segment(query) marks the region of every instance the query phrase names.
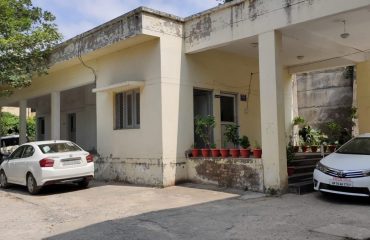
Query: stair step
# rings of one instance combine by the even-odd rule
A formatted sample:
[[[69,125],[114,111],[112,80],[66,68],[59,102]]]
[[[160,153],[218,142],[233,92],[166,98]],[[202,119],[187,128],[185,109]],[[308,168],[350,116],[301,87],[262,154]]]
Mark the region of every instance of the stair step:
[[[294,193],[300,195],[307,193],[312,192],[314,191],[313,187],[314,185],[312,180],[308,180],[310,181],[306,181],[297,183],[289,184],[288,187],[288,192],[290,193]]]
[[[292,166],[296,166],[313,165],[317,165],[315,164],[323,158],[315,158],[313,159],[307,159],[293,160],[288,164]]]
[[[322,156],[321,153],[295,153],[294,159],[298,160],[305,159],[311,159],[320,158],[321,160]],[[323,155],[325,156],[329,155],[327,154]]]
[[[312,165],[308,165],[296,166],[291,166],[294,167],[294,174],[307,173],[313,174],[314,169],[316,168],[316,164]]]
[[[309,173],[301,173],[293,174],[293,175],[288,177],[288,182],[289,184],[294,183],[296,183],[308,181],[313,179],[313,173],[311,172],[307,172]]]

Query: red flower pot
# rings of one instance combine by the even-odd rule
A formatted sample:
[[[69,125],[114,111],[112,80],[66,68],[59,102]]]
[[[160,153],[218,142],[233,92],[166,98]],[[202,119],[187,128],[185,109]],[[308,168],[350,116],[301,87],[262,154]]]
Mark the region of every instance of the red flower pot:
[[[299,146],[293,146],[293,150],[296,154],[299,150]]]
[[[240,149],[240,156],[243,158],[249,158],[250,153],[249,149]]]
[[[288,175],[288,176],[292,176],[293,175],[295,171],[295,167],[291,167],[289,166],[287,167]]]
[[[209,157],[210,155],[210,149],[206,148],[202,149],[201,148],[202,156],[205,157]]]
[[[262,154],[262,149],[255,149],[254,148],[253,153],[254,158],[261,158]]]
[[[308,147],[306,146],[301,146],[302,152],[307,152]]]
[[[310,146],[311,150],[312,153],[316,153],[318,149],[318,146]]]
[[[220,152],[222,157],[225,158],[229,156],[229,149],[221,149]]]
[[[199,155],[199,149],[192,149],[192,157],[198,157]]]
[[[239,156],[239,149],[230,149],[231,156],[234,158],[240,157]]]
[[[333,153],[335,151],[336,145],[329,145],[328,148],[330,153]]]
[[[220,153],[220,150],[218,149],[211,149],[211,153],[212,157],[219,157]]]

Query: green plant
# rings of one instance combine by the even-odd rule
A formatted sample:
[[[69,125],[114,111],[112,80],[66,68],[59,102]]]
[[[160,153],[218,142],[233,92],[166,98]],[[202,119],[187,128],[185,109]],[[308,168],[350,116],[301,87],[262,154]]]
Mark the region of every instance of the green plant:
[[[254,148],[257,149],[261,149],[261,147],[260,143],[256,140],[254,142]]]
[[[289,166],[294,159],[294,148],[290,143],[286,148],[287,163]]]
[[[312,146],[316,146],[321,144],[323,140],[323,135],[320,130],[315,129],[311,128],[310,128],[308,133],[307,134],[307,140],[306,142],[307,144]]]
[[[331,122],[327,123],[328,133],[328,140],[330,144],[335,144],[338,140],[340,138],[341,132],[342,127],[337,123],[335,122]]]
[[[293,125],[304,125],[305,123],[305,119],[303,117],[299,116],[298,116],[294,118],[293,121]]]
[[[249,140],[247,136],[243,136],[240,140],[240,145],[245,149],[247,149],[250,145],[250,144]]]
[[[225,128],[226,130],[224,134],[228,142],[234,143],[233,144],[236,149],[238,147],[240,143],[239,134],[238,132],[239,126],[235,124],[227,124]]]
[[[216,145],[217,144],[213,143],[211,144],[210,145],[211,150],[212,149],[216,149]]]
[[[195,119],[195,134],[199,136],[202,140],[206,147],[209,147],[210,145],[210,134],[211,130],[215,127],[215,120],[214,116],[209,115],[205,117],[197,116]]]

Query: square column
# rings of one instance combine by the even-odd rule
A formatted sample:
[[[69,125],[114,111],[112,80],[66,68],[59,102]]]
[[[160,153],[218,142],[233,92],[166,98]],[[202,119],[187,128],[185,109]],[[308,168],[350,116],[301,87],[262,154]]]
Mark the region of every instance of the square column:
[[[27,104],[27,100],[21,100],[19,103],[19,140],[20,144],[23,144],[27,142]]]
[[[52,92],[51,95],[51,138],[52,140],[56,140],[60,139],[60,92]]]
[[[283,191],[287,188],[287,165],[286,152],[285,129],[285,121],[284,117],[285,113],[283,70],[280,54],[282,46],[282,36],[280,32],[276,31],[272,31],[263,33],[258,36],[259,48],[259,64],[260,80],[261,124],[261,130],[264,172],[264,184],[266,190],[271,189]]]

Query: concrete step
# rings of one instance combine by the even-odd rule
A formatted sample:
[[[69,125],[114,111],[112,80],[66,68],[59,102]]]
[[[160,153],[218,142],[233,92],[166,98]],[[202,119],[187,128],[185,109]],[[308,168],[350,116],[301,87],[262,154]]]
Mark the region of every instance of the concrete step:
[[[291,166],[302,166],[313,165],[317,165],[315,164],[323,158],[314,158],[312,159],[305,159],[293,160],[288,164]]]
[[[316,166],[316,164],[312,164],[314,165],[307,165],[297,166],[293,166],[295,170],[294,169],[294,174],[307,173],[313,174],[313,172]]]
[[[294,183],[296,183],[308,181],[313,179],[313,173],[311,172],[307,172],[309,173],[301,173],[293,174],[293,175],[288,177],[288,182],[289,184]]]
[[[321,153],[295,153],[295,157],[294,158],[295,160],[310,159],[320,158],[321,160],[322,156]],[[323,155],[325,156],[329,155],[327,154]]]
[[[293,183],[288,185],[288,192],[290,193],[294,193],[300,195],[307,193],[312,192],[314,191],[313,186],[314,186],[313,183],[312,178],[311,180],[303,181],[305,182]]]

